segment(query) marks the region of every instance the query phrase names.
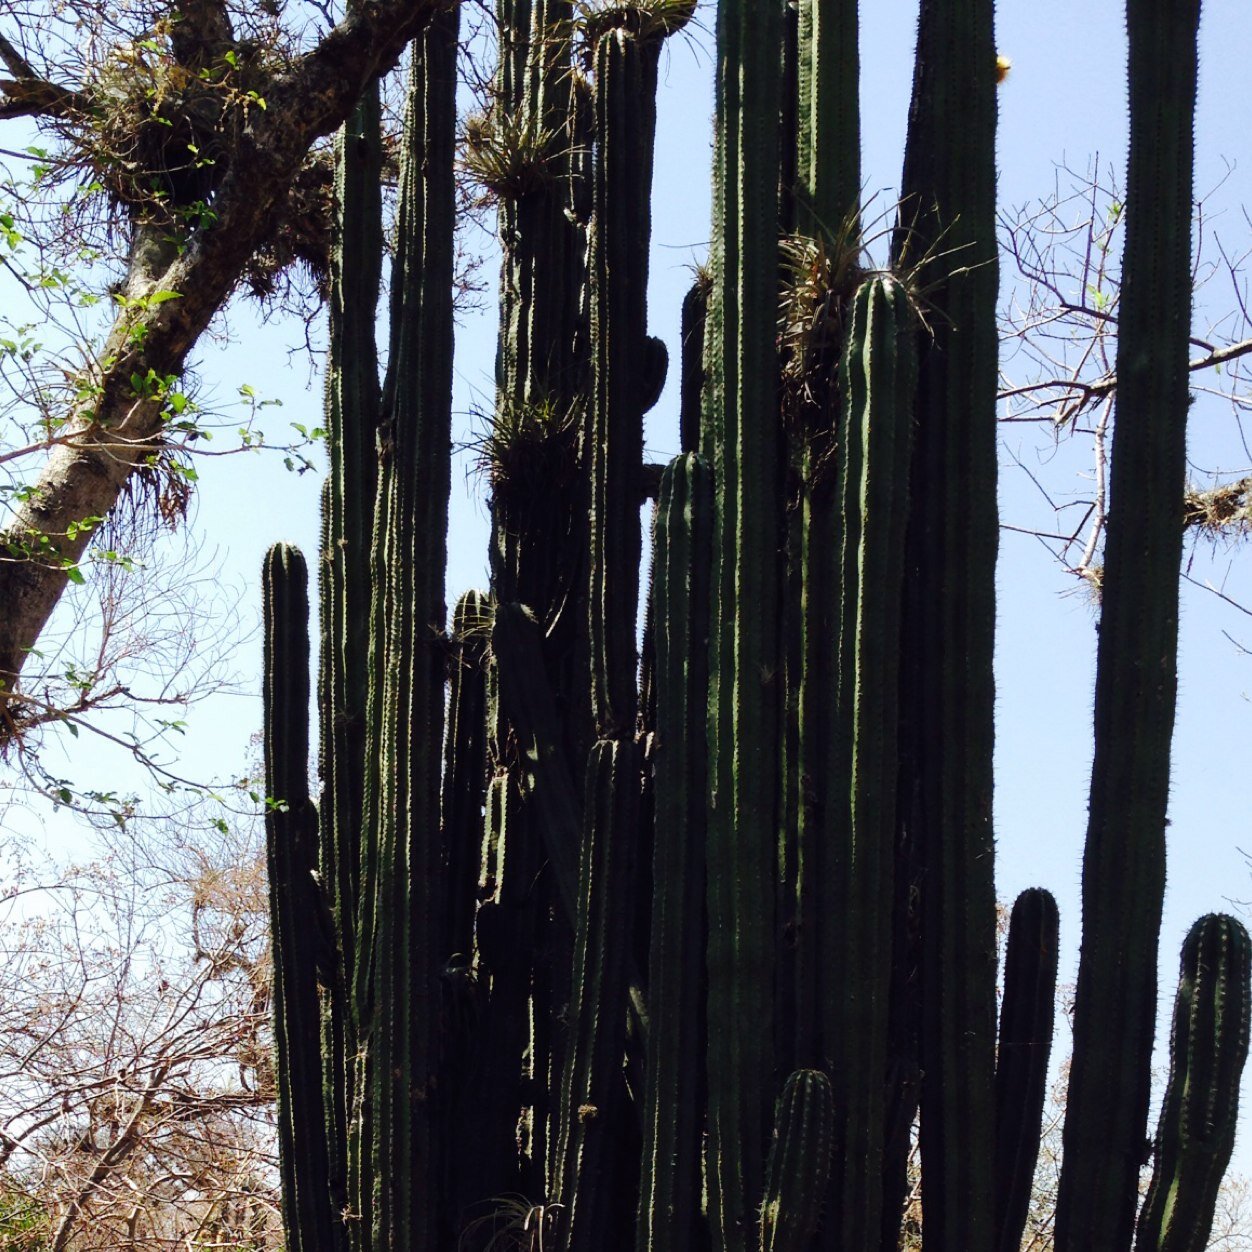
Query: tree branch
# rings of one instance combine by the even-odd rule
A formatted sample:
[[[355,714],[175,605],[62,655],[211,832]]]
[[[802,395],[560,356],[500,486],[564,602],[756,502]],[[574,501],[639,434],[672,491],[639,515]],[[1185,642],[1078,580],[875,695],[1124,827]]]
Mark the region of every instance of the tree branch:
[[[24,77],[16,79],[0,79],[0,91],[4,97],[0,102],[0,120],[26,116],[51,116],[64,117],[84,114],[91,106],[90,97],[84,93],[73,91],[37,77]]]
[[[248,259],[273,228],[275,216],[312,143],[341,124],[370,80],[394,67],[408,42],[447,0],[362,0],[316,47],[264,84],[265,108],[250,108],[243,117],[238,143],[213,202],[214,220],[192,231],[179,255],[157,249],[144,265],[132,265],[126,301],[96,362],[91,400],[69,415],[70,442],[54,448],[30,498],[21,505],[0,537],[0,685],[12,691],[67,583],[67,571],[81,559],[90,538],[73,523],[109,512],[130,475],[158,449],[163,439],[162,394],[167,380],[178,376],[200,334],[231,294]],[[0,742],[19,730],[10,701],[0,700]],[[175,291],[179,298],[149,304],[146,296]]]

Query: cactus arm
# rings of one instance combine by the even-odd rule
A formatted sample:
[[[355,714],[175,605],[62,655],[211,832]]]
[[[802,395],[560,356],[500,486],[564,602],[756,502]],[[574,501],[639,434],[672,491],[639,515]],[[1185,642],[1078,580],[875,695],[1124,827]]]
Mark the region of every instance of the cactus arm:
[[[1054,1000],[1058,964],[1059,918],[1056,903],[1051,894],[1038,888],[1024,891],[1013,904],[1007,943],[996,1069],[996,1252],[1019,1252],[1028,1215],[1040,1143],[1047,1074],[1056,1011]]]
[[[309,924],[316,898],[318,817],[308,792],[309,745],[308,722],[309,695],[308,578],[305,561],[296,548],[280,543],[267,552],[263,572],[265,631],[264,666],[264,702],[266,790],[266,835],[274,977],[274,1019],[283,1222],[288,1246],[294,1252],[307,1252],[339,1246],[330,1208],[329,1162],[322,1080],[319,975],[337,960],[333,934]]]
[[[681,450],[685,453],[698,451],[702,445],[701,430],[701,398],[705,380],[704,365],[705,330],[708,304],[709,282],[707,275],[698,273],[682,304],[680,329],[681,337],[680,432]]]
[[[1184,942],[1171,1039],[1170,1075],[1155,1141],[1155,1168],[1138,1223],[1136,1252],[1203,1252],[1207,1248],[1219,1189],[1234,1146],[1241,1078],[1249,1047],[1249,1002],[1252,997],[1252,952],[1246,930],[1237,920],[1223,915],[1208,915],[1195,923]]]
[[[1177,683],[1178,581],[1181,555],[1188,399],[1187,358],[1191,303],[1190,241],[1199,0],[1132,0],[1128,3],[1130,123],[1126,229],[1116,368],[1118,385],[1094,708],[1095,744],[1082,883],[1082,947],[1075,1008],[1074,1043],[1057,1220],[1059,1252],[1094,1246],[1118,1252],[1131,1244],[1137,1176],[1146,1132],[1157,991],[1157,952],[1165,878],[1165,828]]]

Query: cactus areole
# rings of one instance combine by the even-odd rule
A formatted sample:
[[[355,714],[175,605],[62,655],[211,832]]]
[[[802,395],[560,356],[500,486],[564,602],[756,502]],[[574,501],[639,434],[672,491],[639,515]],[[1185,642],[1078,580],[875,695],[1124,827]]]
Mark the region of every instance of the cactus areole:
[[[682,309],[682,349],[668,354],[652,334],[645,294],[661,48],[694,14],[693,0],[496,0],[499,57],[487,110],[466,122],[463,161],[497,201],[501,264],[495,412],[484,445],[492,523],[490,588],[462,593],[447,623],[458,16],[455,4],[429,17],[415,43],[400,166],[386,378],[372,331],[383,249],[378,95],[363,96],[339,142],[327,398],[330,457],[319,568],[318,795],[309,791],[307,572],[298,552],[279,545],[266,560],[266,754],[283,1210],[289,1248],[321,1252],[487,1252],[501,1248],[641,1252],[877,1252],[899,1246],[914,1125],[921,1140],[921,1223],[928,1252],[1012,1252],[1026,1222],[1050,1049],[1059,919],[1047,892],[1027,891],[1014,907],[998,1026],[991,794],[996,444],[995,50],[992,0],[922,0],[901,201],[887,270],[870,270],[861,245],[856,2],[719,3],[711,254]],[[1110,518],[1074,1060],[1057,1249],[1128,1252],[1133,1235],[1156,993],[1185,417],[1195,0],[1129,0],[1132,153],[1119,384],[1137,411],[1118,423],[1113,462],[1136,483]],[[1169,1081],[1138,1249],[1205,1247],[1248,1044],[1249,940],[1238,922],[1217,915],[1201,920],[1185,943]],[[664,468],[644,463],[643,416],[659,395],[669,358],[681,372],[681,455]],[[644,495],[655,497],[651,535],[639,523]]]

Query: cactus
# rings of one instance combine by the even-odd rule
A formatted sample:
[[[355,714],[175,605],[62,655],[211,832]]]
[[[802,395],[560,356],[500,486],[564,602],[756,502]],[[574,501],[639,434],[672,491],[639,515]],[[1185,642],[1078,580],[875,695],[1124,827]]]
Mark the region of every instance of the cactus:
[[[657,686],[653,885],[648,987],[650,1019],[644,1102],[643,1161],[636,1245],[638,1252],[682,1252],[694,1246],[700,1199],[700,1106],[688,1097],[704,1087],[703,983],[705,792],[705,754],[702,727],[707,696],[708,564],[711,552],[712,482],[708,466],[693,452],[671,462],[663,474],[655,526],[653,612]]]
[[[379,388],[373,330],[381,239],[376,98],[367,97],[339,144],[327,397],[332,462],[323,513],[320,818],[307,791],[307,657],[302,562],[284,547],[267,559],[266,720],[280,1139],[288,1244],[332,1252],[483,1252],[506,1245],[647,1252],[855,1252],[898,1245],[911,1126],[920,1107],[923,1235],[940,1252],[993,1252],[1018,1243],[1038,1139],[1055,970],[1057,914],[1046,892],[1025,892],[1014,911],[996,1056],[991,756],[995,455],[994,45],[991,0],[923,0],[900,212],[889,269],[871,272],[861,251],[855,0],[719,5],[712,263],[683,304],[681,456],[665,469],[643,462],[643,417],[661,389],[667,359],[645,309],[656,85],[662,41],[692,18],[693,0],[499,0],[500,57],[489,110],[466,124],[465,164],[496,198],[503,247],[496,403],[483,451],[491,476],[491,591],[463,596],[446,635],[456,9],[434,16],[416,48],[400,180],[386,381]],[[1186,347],[1190,50],[1195,1],[1130,0],[1134,153],[1114,467],[1075,1057],[1057,1248],[1128,1248],[1151,1042],[1169,733]],[[1140,1248],[1203,1247],[1247,1045],[1248,941],[1232,922],[1206,918],[1188,940],[1154,1186],[1140,1222]],[[643,498],[657,497],[642,673],[636,673]],[[1166,100],[1167,127],[1143,101]]]
[[[327,1180],[330,1176],[321,1070],[319,983],[330,984],[338,957],[317,878],[318,815],[309,796],[309,663],[307,566],[298,551],[281,543],[268,552],[263,573],[265,618],[266,837],[274,966],[275,1046],[278,1060],[278,1113],[284,1225],[292,1252],[311,1252],[336,1246]]]
[[[911,473],[901,665],[901,776],[910,780],[900,821],[920,873],[920,988],[921,1150],[927,1247],[938,1252],[986,1252],[993,1235],[992,1187],[995,972],[994,846],[991,819],[994,692],[994,572],[997,548],[995,395],[997,386],[995,184],[995,53],[992,0],[922,0],[895,256],[928,291],[931,333],[919,335],[918,397]]]
[[[896,820],[898,659],[906,509],[915,379],[912,314],[904,287],[891,278],[871,277],[853,299],[841,380],[845,401],[838,437],[841,448],[841,568],[837,655],[836,742],[826,747],[846,795],[828,800],[826,837],[819,862],[825,879],[815,889],[823,905],[817,916],[823,970],[846,966],[846,975],[823,988],[821,1035],[835,1093],[837,1116],[830,1208],[835,1246],[853,1247],[870,1245],[880,1225],[886,1096],[881,1082],[865,1082],[864,1074],[886,1074],[891,945],[892,866]]]
[[[720,488],[715,496],[708,714],[709,772],[708,857],[708,1181],[710,1221],[715,1241],[737,1252],[746,1252],[754,1205],[761,1191],[773,1085],[772,1026],[764,1007],[772,987],[773,881],[778,768],[774,729],[778,721],[776,606],[781,585],[777,554],[782,531],[778,503],[781,442],[774,406],[777,204],[779,152],[781,9],[731,0],[718,6],[717,128],[715,137],[712,278],[706,326],[705,444]]]
[[[778,1101],[773,1140],[767,1164],[765,1192],[760,1219],[760,1252],[804,1252],[820,1222],[826,1178],[830,1165],[835,1102],[828,1077],[820,1071],[800,1070],[788,1077]]]
[[[610,1246],[617,1223],[611,1199],[615,1149],[621,1138],[617,1123],[625,1093],[622,1070],[627,1010],[634,830],[638,800],[638,762],[633,741],[601,740],[593,747],[587,767],[584,835],[579,881],[578,924],[574,950],[573,994],[569,1012],[570,1036],[561,1088],[558,1201],[562,1206],[563,1247],[572,1252],[588,1252]]]
[[[1181,517],[1185,472],[1191,282],[1190,239],[1199,0],[1131,0],[1128,9],[1131,142],[1127,180],[1127,214],[1117,361],[1118,387],[1095,696],[1095,745],[1082,883],[1083,941],[1075,1005],[1074,1044],[1057,1221],[1058,1252],[1087,1247],[1127,1249],[1133,1233],[1135,1185],[1146,1132],[1157,988],[1157,953],[1165,875],[1165,834],[1170,752],[1175,707]]]
[[[1252,995],[1252,950],[1246,930],[1237,920],[1223,915],[1208,915],[1195,922],[1183,944],[1180,979],[1173,1020],[1170,1073],[1154,1147],[1154,1174],[1137,1224],[1136,1252],[1201,1252],[1207,1247],[1219,1186],[1234,1147],[1240,1080],[1249,1045],[1249,1002]]]
[[[1059,917],[1054,897],[1040,889],[1028,889],[1017,898],[1010,916],[997,1051],[996,1082],[996,1252],[1019,1252],[1026,1223],[1039,1148],[1047,1074],[1055,1016],[1054,997],[1058,964]]]

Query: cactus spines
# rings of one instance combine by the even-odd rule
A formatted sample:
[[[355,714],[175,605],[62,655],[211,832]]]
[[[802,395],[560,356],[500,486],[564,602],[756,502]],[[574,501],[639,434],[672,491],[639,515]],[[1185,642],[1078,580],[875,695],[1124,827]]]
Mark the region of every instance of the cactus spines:
[[[766,1168],[764,1197],[760,1217],[760,1252],[805,1252],[821,1220],[823,1201],[831,1160],[835,1103],[829,1079],[822,1071],[800,1069],[789,1076],[779,1097],[772,1144]]]
[[[1022,892],[1014,903],[1009,924],[996,1065],[996,1252],[1019,1252],[1026,1222],[1040,1143],[1047,1074],[1056,1011],[1054,1000],[1058,963],[1059,917],[1055,899],[1046,891],[1036,888]]]
[[[1082,946],[1075,1005],[1074,1042],[1057,1219],[1059,1252],[1091,1247],[1117,1252],[1130,1246],[1133,1231],[1135,1187],[1146,1132],[1157,990],[1158,939],[1165,879],[1165,830],[1177,680],[1178,589],[1185,476],[1191,288],[1191,226],[1199,0],[1133,0],[1128,4],[1130,124],[1126,227],[1116,369],[1118,384],[1094,707],[1095,744],[1082,881]]]
[[[1233,1149],[1237,1119],[1240,1081],[1249,1046],[1249,1002],[1252,997],[1252,950],[1245,927],[1229,916],[1213,914],[1197,920],[1184,942],[1171,1039],[1170,1075],[1156,1136],[1153,1178],[1139,1218],[1136,1252],[1202,1252],[1208,1245],[1218,1190]]]
[[[265,619],[265,694],[266,837],[274,968],[275,1044],[283,1213],[288,1245],[296,1252],[338,1247],[330,1205],[327,1127],[323,1102],[319,984],[330,985],[337,956],[327,908],[317,880],[318,816],[308,792],[309,752],[308,710],[310,698],[307,567],[298,549],[279,543],[267,553],[263,574]]]

